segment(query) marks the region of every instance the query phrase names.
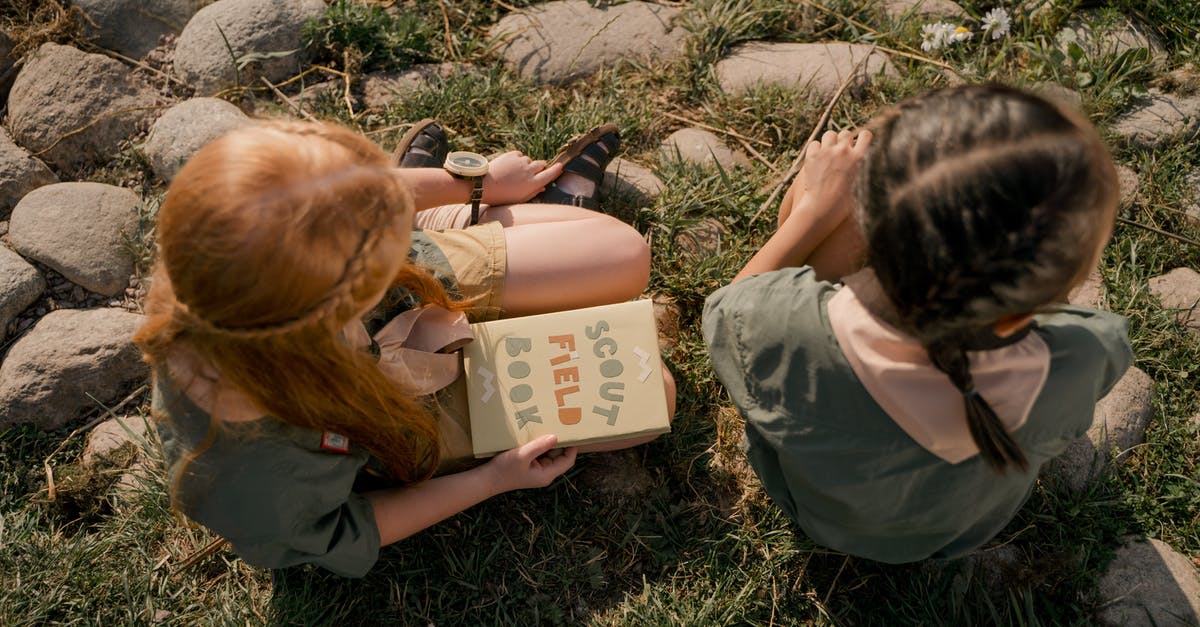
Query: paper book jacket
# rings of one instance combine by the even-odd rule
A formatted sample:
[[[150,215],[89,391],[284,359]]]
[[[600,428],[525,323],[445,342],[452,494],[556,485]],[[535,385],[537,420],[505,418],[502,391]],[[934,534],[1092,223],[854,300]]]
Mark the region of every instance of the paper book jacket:
[[[491,456],[551,433],[558,435],[560,446],[576,445],[669,432],[661,366],[651,300],[639,301],[473,324],[474,340],[463,349],[469,402],[473,453],[478,457]]]

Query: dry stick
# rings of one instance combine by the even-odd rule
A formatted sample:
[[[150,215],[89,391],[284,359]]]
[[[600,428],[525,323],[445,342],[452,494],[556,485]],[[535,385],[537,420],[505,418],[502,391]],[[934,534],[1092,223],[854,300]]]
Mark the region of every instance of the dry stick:
[[[88,431],[122,408],[149,388],[147,384],[143,384],[114,407],[105,409],[102,414],[85,425],[72,431],[44,460],[43,464],[48,486],[48,499],[52,502],[56,497],[56,486],[51,461],[65,446],[69,442],[80,433]]]
[[[822,604],[827,606],[834,591],[839,578],[847,564],[849,559],[849,555],[846,555],[841,566],[835,575],[834,579],[822,602]]]
[[[1200,248],[1200,242],[1183,236],[1148,225],[1121,217],[1117,217],[1117,222],[1140,228]]]
[[[91,47],[103,54],[124,62],[132,64],[159,75],[168,80],[181,86],[187,86],[186,82],[178,78],[140,61],[123,55],[111,50],[97,46]]]
[[[775,184],[772,193],[752,218],[750,224],[754,224],[766,209],[773,205],[782,190],[787,186],[800,170],[806,157],[808,145],[813,142],[827,123],[837,102],[856,77],[860,68],[874,52],[874,46],[855,66],[843,81],[833,95],[812,131],[804,143],[800,153],[780,181]]]
[[[735,138],[748,141],[752,141],[764,146],[771,146],[769,142],[749,137],[732,130],[715,127],[680,115],[663,111],[661,114],[676,120],[697,126],[713,132],[721,133]]]
[[[314,116],[303,110],[301,106],[296,103],[287,96],[268,80],[264,77],[260,76],[260,80],[270,88],[277,96],[294,109],[307,120],[315,122],[319,121]]]
[[[457,61],[461,61],[461,56],[456,47],[454,42],[453,33],[446,5],[444,0],[439,0],[439,6],[442,14],[447,45],[449,51],[453,60]]]
[[[351,89],[351,74],[347,72],[342,75],[344,85],[343,98],[348,110],[349,115],[349,119],[353,120],[357,117],[353,107]],[[350,59],[350,49],[348,48],[344,51],[343,60],[344,66],[348,68]]]
[[[169,105],[153,105],[149,106],[131,107],[103,113],[95,117],[87,123],[60,136],[52,143],[45,148],[32,154],[31,156],[37,157],[42,155],[51,150],[64,140],[74,135],[81,133],[102,120],[106,118],[136,111],[159,109],[165,108]]]
[[[769,168],[773,173],[778,174],[780,173],[779,168],[773,163],[768,160],[755,149],[745,140],[739,137],[734,138],[754,157]]]
[[[218,537],[202,548],[194,552],[176,567],[172,570],[172,575],[176,575],[185,570],[193,566],[221,550],[227,542],[224,538]]]

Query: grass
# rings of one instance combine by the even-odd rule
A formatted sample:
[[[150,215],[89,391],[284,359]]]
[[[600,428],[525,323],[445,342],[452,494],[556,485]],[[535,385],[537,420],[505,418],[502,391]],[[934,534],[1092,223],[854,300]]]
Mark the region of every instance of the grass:
[[[761,88],[739,97],[718,90],[710,68],[732,47],[747,40],[815,41],[839,39],[919,52],[919,22],[890,23],[865,1],[826,3],[827,10],[784,0],[694,0],[683,4],[688,53],[679,61],[625,64],[553,89],[525,82],[498,64],[486,30],[499,16],[533,1],[443,0],[404,23],[415,34],[399,43],[381,26],[401,18],[359,5],[335,4],[320,31],[330,64],[355,76],[370,68],[399,68],[398,57],[470,63],[473,67],[401,96],[388,108],[353,118],[336,98],[310,110],[316,116],[356,126],[388,149],[404,129],[385,130],[431,115],[452,128],[454,148],[490,152],[515,148],[544,159],[572,133],[609,119],[623,128],[623,156],[656,170],[667,188],[646,206],[625,198],[620,207],[654,246],[650,292],[672,297],[681,308],[681,342],[667,358],[679,384],[679,408],[672,434],[620,457],[584,460],[551,488],[501,496],[385,550],[370,576],[353,582],[305,567],[272,572],[250,567],[225,549],[190,566],[185,562],[214,538],[172,512],[153,442],[144,450],[151,472],[132,493],[114,490],[120,463],[88,471],[75,466],[83,439],[72,439],[52,461],[65,493],[48,503],[42,461],[70,432],[13,428],[0,435],[0,624],[90,623],[469,624],[589,624],[1088,625],[1097,607],[1096,581],[1127,535],[1158,537],[1186,555],[1200,557],[1200,427],[1190,418],[1200,413],[1200,342],[1147,292],[1147,280],[1177,266],[1200,267],[1200,250],[1133,226],[1119,225],[1101,263],[1110,309],[1129,318],[1137,363],[1154,381],[1155,418],[1129,461],[1082,494],[1069,495],[1043,484],[979,559],[891,566],[845,556],[815,545],[771,504],[746,466],[739,444],[742,423],[710,369],[698,327],[704,296],[728,281],[771,232],[774,210],[753,221],[776,175],[790,164],[824,106],[791,89]],[[1169,56],[1157,67],[1138,59],[1057,52],[1055,35],[1079,7],[1064,2],[1035,19],[1017,18],[1013,37],[929,54],[971,78],[1024,84],[1052,79],[1080,89],[1089,116],[1103,128],[1130,106],[1130,98],[1171,70],[1197,71],[1196,8],[1167,0],[1098,3],[1138,15],[1164,40]],[[1150,153],[1116,148],[1115,158],[1139,174],[1141,189],[1122,217],[1200,240],[1200,224],[1177,211],[1192,193],[1182,181],[1200,166],[1195,137],[1177,139]],[[658,144],[672,131],[689,125],[679,117],[712,126],[736,149],[739,136],[762,155],[745,168],[707,169],[661,159]],[[918,59],[895,57],[902,78],[876,84],[834,107],[831,128],[853,128],[895,101],[948,81],[940,66]],[[132,184],[147,200],[145,234],[162,188],[147,175],[144,158],[133,147],[88,175],[94,180]],[[718,254],[690,257],[678,236],[707,217],[726,228]],[[57,18],[26,1],[0,11],[3,23],[50,24]],[[634,493],[597,489],[604,482],[627,483],[629,472],[644,473],[648,487]],[[275,109],[269,94],[243,92],[261,110]],[[154,247],[147,237],[134,251],[145,265]],[[962,3],[975,16],[994,3],[974,0]],[[44,27],[22,31],[53,38]]]

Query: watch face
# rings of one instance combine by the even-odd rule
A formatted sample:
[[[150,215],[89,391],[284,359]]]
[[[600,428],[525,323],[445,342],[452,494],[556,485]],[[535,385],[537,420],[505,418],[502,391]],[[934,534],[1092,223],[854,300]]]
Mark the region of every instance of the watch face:
[[[487,164],[487,161],[478,155],[470,154],[464,154],[460,153],[447,160],[452,164],[463,169],[477,169]]]

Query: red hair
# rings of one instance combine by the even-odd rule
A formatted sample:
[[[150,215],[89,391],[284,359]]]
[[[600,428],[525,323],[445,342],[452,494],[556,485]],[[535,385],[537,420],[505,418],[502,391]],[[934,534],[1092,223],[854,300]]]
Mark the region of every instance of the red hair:
[[[406,286],[424,302],[460,309],[428,272],[407,262],[414,208],[410,192],[397,180],[385,154],[364,136],[333,125],[274,122],[236,130],[203,147],[178,173],[159,211],[157,233],[160,256],[147,302],[148,318],[134,338],[157,373],[178,347],[218,371],[221,383],[243,392],[271,418],[305,428],[338,432],[360,444],[385,463],[395,479],[411,483],[430,476],[438,461],[438,425],[419,399],[387,379],[367,352],[347,346],[339,337],[340,329],[374,303],[389,286]],[[214,416],[209,435],[221,424]]]

